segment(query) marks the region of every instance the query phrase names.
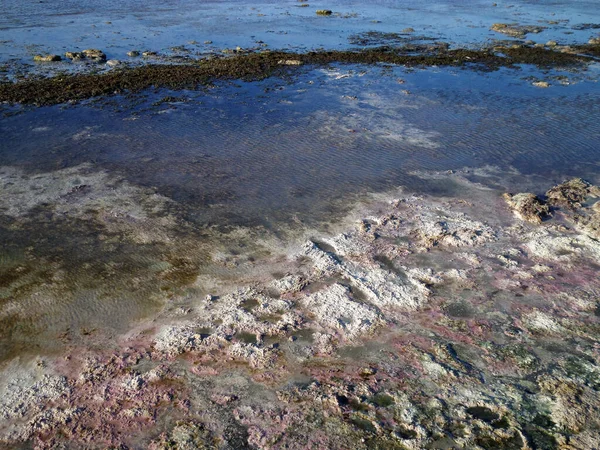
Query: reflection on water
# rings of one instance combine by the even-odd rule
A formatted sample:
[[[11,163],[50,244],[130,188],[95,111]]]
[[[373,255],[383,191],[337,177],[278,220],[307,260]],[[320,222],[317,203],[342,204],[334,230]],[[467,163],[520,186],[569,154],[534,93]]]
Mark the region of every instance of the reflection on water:
[[[259,226],[274,233],[295,227],[317,226],[350,209],[354,196],[404,185],[416,190],[452,193],[453,187],[444,187],[411,175],[415,170],[448,170],[462,167],[493,165],[538,175],[545,185],[569,175],[585,176],[598,183],[599,94],[581,73],[576,85],[540,90],[523,80],[528,70],[486,74],[456,70],[406,71],[402,69],[351,67],[335,67],[306,73],[293,82],[274,80],[219,88],[205,93],[176,93],[185,100],[156,101],[171,94],[164,92],[147,94],[143,101],[150,109],[94,105],[35,109],[2,120],[1,166],[0,235],[3,251],[0,261],[0,286],[1,358],[40,345],[42,350],[98,332],[123,330],[131,320],[148,315],[167,300],[182,295],[205,295],[201,281],[190,291],[185,291],[204,273],[216,274],[217,269],[205,269],[211,264],[237,265],[231,261],[253,251],[252,242],[237,246],[235,237],[230,238],[229,257],[213,255],[216,230],[227,232],[242,226]]]

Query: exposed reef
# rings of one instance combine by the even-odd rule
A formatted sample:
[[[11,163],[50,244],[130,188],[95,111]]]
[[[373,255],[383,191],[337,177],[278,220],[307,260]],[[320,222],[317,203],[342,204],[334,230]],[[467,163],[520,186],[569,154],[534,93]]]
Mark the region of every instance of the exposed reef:
[[[221,80],[257,80],[286,73],[300,66],[324,65],[333,63],[356,64],[372,64],[383,63],[410,66],[466,66],[480,70],[495,70],[502,67],[514,67],[520,64],[532,64],[544,67],[558,67],[581,66],[593,60],[598,53],[598,45],[547,48],[521,45],[478,49],[450,49],[442,43],[426,44],[411,44],[404,47],[384,47],[356,50],[297,53],[277,51],[243,52],[227,57],[215,57],[193,61],[188,60],[183,64],[149,64],[136,67],[116,69],[106,73],[62,74],[48,78],[41,78],[0,84],[0,102],[45,105],[56,104],[118,93],[130,93],[153,87],[162,87],[172,89],[192,89]],[[104,55],[100,50],[89,49],[84,56],[98,60]]]
[[[284,258],[276,257],[281,270],[273,278],[187,300],[185,307],[170,308],[120,338],[110,350],[73,344],[63,357],[45,357],[29,362],[15,360],[2,369],[1,442],[10,447],[26,442],[38,448],[76,447],[167,448],[336,448],[429,448],[520,449],[597,448],[600,411],[600,317],[598,310],[600,247],[596,229],[590,226],[598,217],[597,187],[576,178],[540,194],[507,195],[468,181],[464,171],[449,174],[421,174],[417,176],[442,178],[460,188],[461,197],[416,196],[402,190],[374,197],[347,217],[354,225],[337,234],[317,233],[290,246]]]

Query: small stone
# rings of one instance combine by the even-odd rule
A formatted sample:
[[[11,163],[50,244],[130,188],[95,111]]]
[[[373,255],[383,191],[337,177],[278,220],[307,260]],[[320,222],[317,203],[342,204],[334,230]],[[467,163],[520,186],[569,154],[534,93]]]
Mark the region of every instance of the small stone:
[[[359,370],[359,372],[360,376],[365,377],[369,377],[375,375],[376,371],[376,370],[370,367],[364,367]]]
[[[206,45],[209,45],[213,43],[213,41],[209,40],[208,40],[204,41],[205,46]]]
[[[597,38],[591,38],[588,42],[589,44],[594,45],[600,45],[600,37],[595,37]]]
[[[542,88],[546,88],[550,87],[550,84],[548,82],[544,81],[537,81],[532,83],[533,85],[534,86]]]
[[[140,52],[136,50],[132,50],[127,53],[127,55],[130,57],[138,57],[140,56]]]
[[[106,61],[106,63],[109,66],[113,67],[121,64],[122,63],[118,60],[114,60],[113,59]]]
[[[555,47],[559,44],[555,41],[551,40],[546,43],[546,46],[551,47]]]
[[[101,50],[95,49],[87,49],[80,52],[87,58],[97,61],[104,61],[106,60],[106,56]]]
[[[278,61],[279,66],[280,65],[297,66],[304,64],[301,62],[303,61],[298,60],[282,60]]]
[[[317,10],[316,13],[318,15],[327,16],[332,15],[332,11],[331,10],[321,9],[322,10]]]
[[[79,52],[65,52],[65,57],[72,60],[80,60],[85,58],[85,56],[83,53]]]
[[[239,398],[235,395],[227,394],[216,394],[212,396],[211,397],[211,401],[217,404],[222,406],[232,402],[238,399]]]
[[[35,55],[33,59],[37,62],[54,62],[61,61],[62,59],[60,55],[50,54],[46,55]]]
[[[402,33],[412,33],[416,31],[411,27],[409,27],[404,29],[403,28]]]
[[[142,56],[145,57],[152,57],[157,56],[157,52],[151,51],[144,51],[143,53],[142,51]]]

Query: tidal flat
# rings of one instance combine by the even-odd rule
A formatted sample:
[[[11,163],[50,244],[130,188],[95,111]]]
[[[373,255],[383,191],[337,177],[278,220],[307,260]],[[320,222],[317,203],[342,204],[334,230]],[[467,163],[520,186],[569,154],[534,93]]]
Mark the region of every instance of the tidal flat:
[[[527,1],[504,3],[438,1],[423,5],[408,1],[342,2],[129,2],[6,3],[0,7],[0,243],[0,448],[302,449],[585,449],[600,448],[600,111],[599,75],[600,9],[584,0],[546,7]]]

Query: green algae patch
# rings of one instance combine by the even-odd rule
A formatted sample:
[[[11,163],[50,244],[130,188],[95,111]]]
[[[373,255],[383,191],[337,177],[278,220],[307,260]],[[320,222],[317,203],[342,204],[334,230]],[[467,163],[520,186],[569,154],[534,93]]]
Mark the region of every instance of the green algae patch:
[[[133,93],[149,88],[192,89],[209,85],[218,80],[237,80],[254,81],[289,72],[305,65],[321,66],[333,63],[352,64],[377,64],[382,63],[409,66],[468,66],[480,70],[495,70],[501,67],[513,67],[519,64],[532,64],[542,67],[559,67],[580,65],[593,60],[594,56],[586,56],[586,52],[592,54],[598,51],[597,46],[573,47],[573,53],[563,53],[550,49],[531,47],[484,49],[457,49],[449,50],[444,46],[415,52],[414,47],[392,47],[384,46],[374,49],[298,53],[277,51],[237,54],[232,56],[194,61],[190,64],[152,64],[112,71],[108,73],[59,75],[53,77],[0,84],[0,102],[42,105],[51,105],[109,95]],[[297,60],[298,64],[290,65],[285,62]]]

